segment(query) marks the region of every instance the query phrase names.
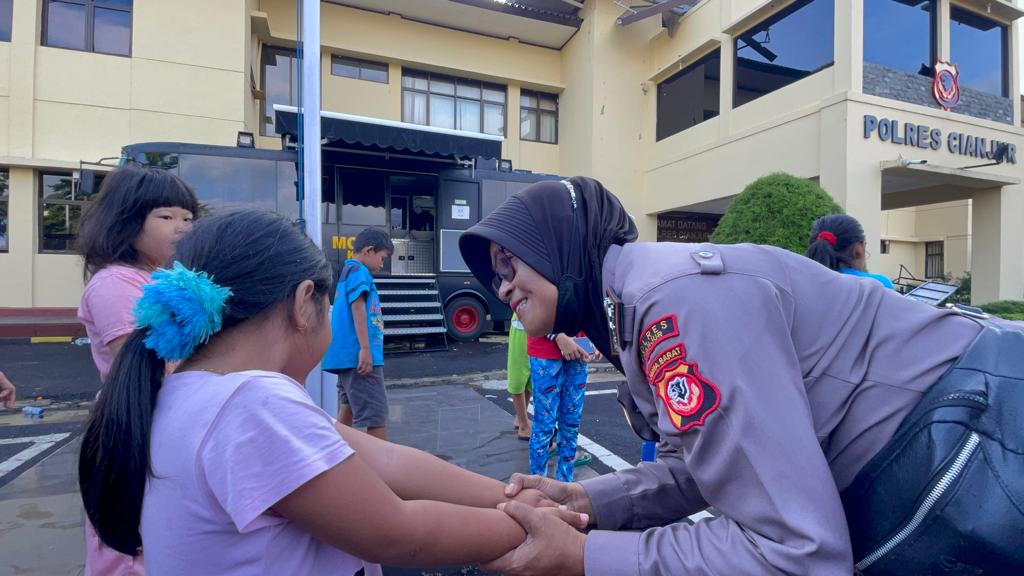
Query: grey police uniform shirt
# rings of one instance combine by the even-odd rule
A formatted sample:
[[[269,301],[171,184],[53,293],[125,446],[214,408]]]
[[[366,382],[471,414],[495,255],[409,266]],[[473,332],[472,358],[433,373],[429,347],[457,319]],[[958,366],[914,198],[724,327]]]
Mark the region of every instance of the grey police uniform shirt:
[[[610,249],[603,266],[604,285],[622,301],[623,367],[627,380],[617,392],[631,395],[647,423],[659,432],[658,461],[581,482],[593,503],[597,526],[587,537],[584,560],[586,575],[851,575],[854,562],[840,494],[866,462],[881,449],[922,394],[971,343],[981,328],[970,319],[905,298],[872,279],[838,274],[802,256],[773,247],[638,243]],[[721,515],[690,525],[684,517],[712,505]]]

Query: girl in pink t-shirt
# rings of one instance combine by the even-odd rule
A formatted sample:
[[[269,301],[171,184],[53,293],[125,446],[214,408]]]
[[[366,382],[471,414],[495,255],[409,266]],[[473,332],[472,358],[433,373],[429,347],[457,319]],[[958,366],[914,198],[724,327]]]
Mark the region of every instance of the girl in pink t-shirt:
[[[85,276],[88,280],[78,312],[91,343],[91,352],[102,381],[106,380],[115,357],[135,325],[132,311],[153,270],[169,261],[177,241],[188,230],[198,209],[197,197],[181,180],[167,171],[142,168],[130,165],[114,171],[105,178],[98,197],[82,219],[77,247],[84,259]],[[86,575],[136,575],[144,573],[141,559],[119,553],[102,545],[91,525],[86,522]]]
[[[340,424],[314,404],[299,382],[317,365],[332,339],[328,312],[333,272],[323,253],[288,220],[264,211],[246,210],[205,217],[178,244],[172,269],[156,271],[134,310],[137,330],[129,335],[113,365],[84,435],[80,458],[80,486],[88,515],[105,544],[129,554],[143,546],[148,575],[355,574],[365,561],[401,565],[448,565],[493,560],[508,553],[525,539],[523,528],[495,506],[505,501],[502,483],[467,471],[418,450],[386,442]],[[586,517],[548,506],[544,509],[579,527],[586,526]],[[526,496],[532,504],[553,505],[536,491]],[[181,361],[174,374],[164,377],[167,361]]]

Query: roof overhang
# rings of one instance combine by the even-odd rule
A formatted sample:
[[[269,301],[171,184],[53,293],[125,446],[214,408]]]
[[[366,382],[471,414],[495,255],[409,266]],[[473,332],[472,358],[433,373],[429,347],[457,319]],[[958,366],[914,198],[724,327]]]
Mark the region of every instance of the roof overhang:
[[[321,137],[329,141],[399,152],[408,152],[425,155],[460,158],[501,158],[503,137],[464,131],[441,128],[334,112],[321,111]],[[278,133],[298,137],[300,123],[299,109],[293,106],[275,105],[275,126]]]
[[[522,43],[560,50],[581,26],[582,20],[579,16],[579,9],[582,3],[574,0],[509,0],[502,2],[491,0],[324,0],[332,4],[385,14],[399,15],[404,19],[502,39],[514,38]]]
[[[988,172],[929,164],[908,164],[904,160],[881,161],[882,181],[882,209],[885,210],[968,199],[977,191],[1021,184],[1021,178]]]

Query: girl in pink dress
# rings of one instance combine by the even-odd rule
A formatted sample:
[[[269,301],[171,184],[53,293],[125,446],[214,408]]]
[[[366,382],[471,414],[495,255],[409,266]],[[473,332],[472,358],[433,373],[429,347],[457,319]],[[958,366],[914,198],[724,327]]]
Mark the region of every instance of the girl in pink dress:
[[[87,283],[78,312],[91,343],[91,352],[102,382],[106,382],[112,363],[127,337],[136,327],[132,311],[152,271],[168,262],[180,237],[190,229],[199,205],[194,192],[178,178],[168,171],[142,168],[128,165],[106,176],[98,198],[82,218],[77,248],[84,259],[84,273]],[[125,555],[103,545],[87,519],[86,524],[86,575],[101,576],[140,575],[144,573],[141,555]]]

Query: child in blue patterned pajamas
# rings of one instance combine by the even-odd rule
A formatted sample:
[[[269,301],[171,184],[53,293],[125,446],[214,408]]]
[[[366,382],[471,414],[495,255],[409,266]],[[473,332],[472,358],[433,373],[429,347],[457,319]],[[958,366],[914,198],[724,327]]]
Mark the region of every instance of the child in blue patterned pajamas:
[[[552,337],[527,338],[527,352],[530,357],[531,381],[533,390],[534,416],[530,447],[530,474],[546,475],[549,455],[549,444],[557,426],[558,431],[556,477],[559,481],[570,482],[573,478],[576,447],[586,385],[588,354],[570,337],[562,333]]]

